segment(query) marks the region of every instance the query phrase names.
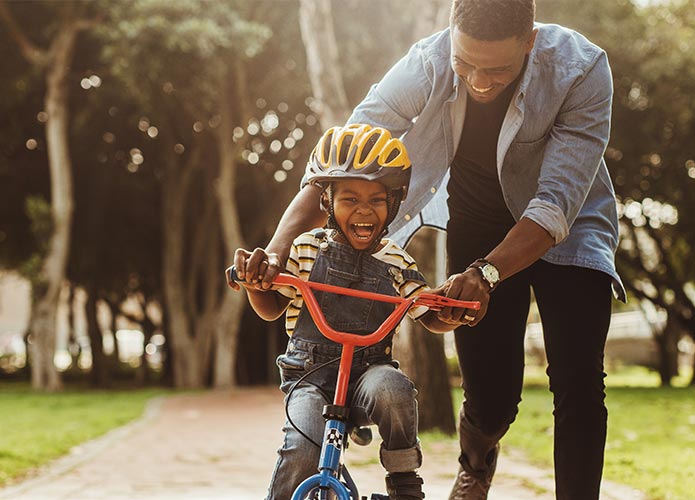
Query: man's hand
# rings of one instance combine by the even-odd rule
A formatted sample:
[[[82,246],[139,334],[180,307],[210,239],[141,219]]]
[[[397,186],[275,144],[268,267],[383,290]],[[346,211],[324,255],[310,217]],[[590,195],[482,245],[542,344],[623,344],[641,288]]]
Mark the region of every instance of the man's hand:
[[[438,314],[439,320],[448,324],[457,325],[464,324],[470,326],[475,326],[482,320],[486,313],[490,297],[490,288],[476,269],[468,269],[462,273],[456,274],[449,277],[446,282],[436,289],[432,290],[432,293],[442,294],[455,299],[469,301],[480,301],[480,310],[445,307]]]
[[[268,253],[263,249],[257,248],[251,252],[240,248],[235,251],[234,264],[236,271],[238,277],[246,281],[245,288],[250,289],[263,290],[263,291],[271,289],[273,280],[283,269],[279,256],[273,253]],[[237,283],[230,284],[235,290],[239,290],[241,286]]]

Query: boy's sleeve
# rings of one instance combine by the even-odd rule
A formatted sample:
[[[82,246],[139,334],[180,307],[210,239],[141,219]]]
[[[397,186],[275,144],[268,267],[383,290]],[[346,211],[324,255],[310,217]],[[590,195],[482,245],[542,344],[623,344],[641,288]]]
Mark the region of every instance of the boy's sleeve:
[[[285,272],[294,276],[300,277],[299,257],[297,243],[296,239],[291,248],[287,263],[286,262]],[[282,285],[275,290],[284,297],[290,300],[294,300],[297,294],[297,290],[293,287],[288,285]]]
[[[425,282],[425,278],[422,275],[422,281],[409,280],[402,287],[405,293],[404,297],[409,298],[414,297],[421,293],[426,292],[430,289]],[[408,316],[415,321],[421,318],[424,314],[428,312],[429,308],[425,306],[414,306],[409,309]]]
[[[401,247],[396,243],[391,241],[384,253],[384,260],[393,266],[390,271],[394,280],[393,284],[399,296],[403,298],[410,298],[415,297],[419,294],[430,290],[423,274],[419,271],[415,260]],[[409,317],[414,320],[421,318],[429,309],[424,306],[416,306],[411,308],[408,312]]]
[[[413,298],[422,293],[430,290],[426,282],[426,278],[419,271],[415,262],[411,260],[407,268],[402,270],[404,278],[403,283],[398,286],[398,292],[401,297],[406,298]],[[409,309],[408,315],[412,320],[417,320],[430,310],[425,306],[414,306]]]

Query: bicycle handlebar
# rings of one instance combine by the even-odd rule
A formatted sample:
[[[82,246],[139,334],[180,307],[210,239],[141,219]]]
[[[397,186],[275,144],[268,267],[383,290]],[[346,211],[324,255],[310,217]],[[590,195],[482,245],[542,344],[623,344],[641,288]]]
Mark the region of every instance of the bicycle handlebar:
[[[480,310],[480,303],[476,301],[463,301],[430,293],[422,293],[413,298],[404,298],[309,281],[305,281],[295,276],[285,273],[280,273],[272,283],[276,285],[287,285],[297,288],[301,293],[310,314],[317,326],[324,336],[338,343],[356,346],[363,346],[375,344],[382,340],[402,319],[409,309],[414,306],[425,306],[432,310],[438,311],[446,307],[457,307],[476,310]],[[328,324],[312,290],[318,290],[330,293],[367,299],[396,304],[394,311],[387,317],[379,328],[371,334],[363,335],[337,331]],[[231,266],[226,271],[227,280],[230,286],[232,282],[244,283],[237,275],[235,267]]]

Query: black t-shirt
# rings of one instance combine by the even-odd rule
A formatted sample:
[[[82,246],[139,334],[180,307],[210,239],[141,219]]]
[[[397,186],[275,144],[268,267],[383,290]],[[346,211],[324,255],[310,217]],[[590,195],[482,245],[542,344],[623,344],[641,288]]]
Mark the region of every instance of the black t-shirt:
[[[499,235],[501,240],[515,222],[504,201],[498,176],[496,156],[499,133],[508,108],[522,74],[522,70],[516,80],[509,85],[495,100],[489,103],[479,103],[468,95],[464,125],[456,154],[450,166],[450,178],[447,188],[449,196],[448,205],[450,215],[449,228],[456,231],[465,228],[467,234],[477,230],[484,235]]]

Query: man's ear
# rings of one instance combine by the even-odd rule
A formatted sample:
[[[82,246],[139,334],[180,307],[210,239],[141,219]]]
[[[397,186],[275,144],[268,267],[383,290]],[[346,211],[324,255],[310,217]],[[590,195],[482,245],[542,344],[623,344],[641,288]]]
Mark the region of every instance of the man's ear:
[[[538,32],[538,28],[533,28],[532,32],[530,37],[526,43],[525,50],[525,54],[528,55],[530,54],[533,48]]]

